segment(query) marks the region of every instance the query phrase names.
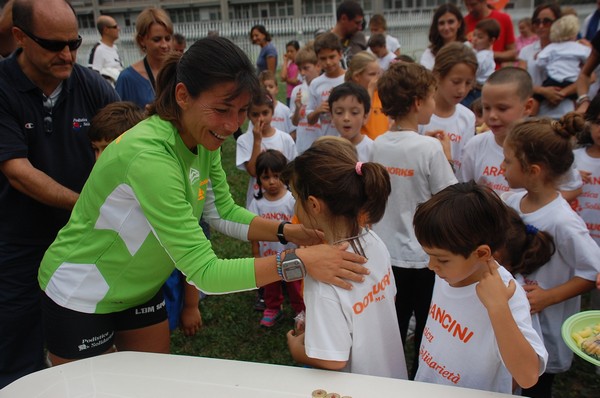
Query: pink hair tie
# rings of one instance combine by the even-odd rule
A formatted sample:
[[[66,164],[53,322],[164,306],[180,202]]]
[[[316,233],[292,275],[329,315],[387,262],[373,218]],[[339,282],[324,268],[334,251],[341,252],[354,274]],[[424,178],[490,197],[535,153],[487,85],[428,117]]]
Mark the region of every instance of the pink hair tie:
[[[357,174],[357,175],[362,176],[362,168],[363,162],[357,162],[355,166],[355,170]]]

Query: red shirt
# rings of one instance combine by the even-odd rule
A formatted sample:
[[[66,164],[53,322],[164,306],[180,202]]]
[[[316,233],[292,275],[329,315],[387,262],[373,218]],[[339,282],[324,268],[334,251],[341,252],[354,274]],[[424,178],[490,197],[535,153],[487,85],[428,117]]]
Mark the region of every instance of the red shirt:
[[[515,39],[514,30],[511,18],[508,14],[495,10],[491,10],[491,12],[487,18],[496,19],[500,25],[500,34],[493,46],[493,51],[505,51],[507,45],[515,43]],[[467,39],[471,41],[473,31],[479,20],[475,20],[471,14],[467,14],[464,18],[465,28],[466,26]]]

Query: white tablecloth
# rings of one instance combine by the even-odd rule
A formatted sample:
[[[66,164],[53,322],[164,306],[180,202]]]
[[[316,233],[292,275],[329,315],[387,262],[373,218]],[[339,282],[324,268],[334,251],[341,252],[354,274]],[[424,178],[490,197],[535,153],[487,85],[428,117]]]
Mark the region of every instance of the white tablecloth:
[[[21,378],[0,391],[0,398],[156,398],[215,397],[273,398],[290,397],[310,398],[313,390],[320,389],[355,398],[394,397],[432,397],[455,398],[505,397],[509,395],[393,379],[305,368],[197,357],[131,352],[119,352],[78,361],[40,371]]]

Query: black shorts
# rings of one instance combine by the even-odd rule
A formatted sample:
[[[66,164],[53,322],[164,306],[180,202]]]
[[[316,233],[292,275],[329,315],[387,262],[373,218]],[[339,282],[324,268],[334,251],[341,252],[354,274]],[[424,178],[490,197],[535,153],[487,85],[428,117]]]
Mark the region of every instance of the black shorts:
[[[66,359],[79,359],[91,357],[107,352],[114,345],[115,332],[142,328],[160,323],[168,319],[162,289],[157,294],[144,304],[118,312],[105,314],[92,314],[79,312],[62,307],[49,298],[42,291],[42,310],[44,329],[44,335],[48,350],[53,354]]]

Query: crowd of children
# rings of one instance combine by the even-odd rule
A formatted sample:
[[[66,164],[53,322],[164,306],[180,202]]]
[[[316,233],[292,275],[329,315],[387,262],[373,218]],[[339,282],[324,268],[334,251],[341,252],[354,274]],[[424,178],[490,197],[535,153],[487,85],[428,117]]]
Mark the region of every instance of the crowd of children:
[[[341,67],[342,45],[336,34],[327,31],[303,47],[296,41],[287,42],[285,60],[278,79],[286,85],[287,106],[277,100],[279,82],[274,73],[265,70],[258,76],[262,87],[247,107],[248,130],[237,139],[236,166],[250,175],[245,207],[264,218],[297,223],[322,231],[327,244],[349,243],[348,250],[366,257],[370,274],[350,291],[311,279],[266,285],[260,298],[265,303],[260,324],[269,328],[282,318],[285,291],[295,314],[306,312],[305,332],[289,331],[287,338],[290,353],[297,362],[313,367],[510,393],[521,387],[524,396],[551,397],[554,376],[570,368],[573,356],[560,337],[560,325],[580,308],[580,295],[593,289],[600,266],[600,95],[592,101],[585,115],[567,114],[559,120],[526,119],[537,112],[531,77],[525,68],[496,66],[492,47],[501,29],[495,20],[485,19],[476,24],[471,45],[462,43],[463,32],[453,30],[452,41],[430,36],[439,45],[426,68],[400,56],[399,41],[385,33],[385,19],[378,15],[371,18],[368,50],[353,55],[346,70]],[[566,15],[555,22],[553,42],[537,54],[536,63],[547,70],[547,85],[566,85],[573,82],[571,63],[578,68],[589,52],[573,41],[574,21]],[[91,139],[98,156],[115,136],[97,128],[122,131],[131,126],[112,127],[107,119],[141,120],[140,111],[124,105],[103,111],[111,117],[93,122]],[[175,314],[186,334],[195,334],[202,322],[195,297],[186,293]],[[278,243],[255,241],[252,246],[254,257],[292,255],[296,247],[282,239]],[[406,364],[404,350],[412,317],[415,321],[413,364]],[[439,12],[440,23],[461,24],[450,5]],[[532,39],[530,21],[522,20],[522,46]]]

